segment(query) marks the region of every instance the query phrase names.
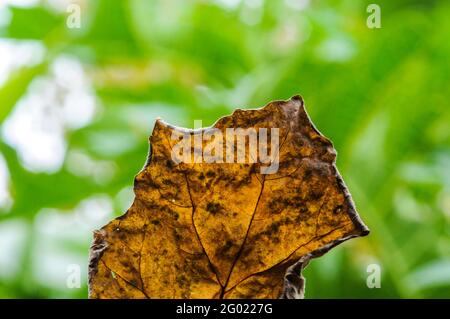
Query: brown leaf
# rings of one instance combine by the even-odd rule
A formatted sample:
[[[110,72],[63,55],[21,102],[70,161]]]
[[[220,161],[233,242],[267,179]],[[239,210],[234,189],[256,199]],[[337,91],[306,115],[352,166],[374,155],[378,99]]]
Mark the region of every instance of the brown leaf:
[[[237,110],[230,116],[222,118],[212,127],[199,130],[187,130],[171,126],[158,119],[151,137],[151,152],[146,165],[136,178],[134,189],[136,196],[133,204],[126,214],[112,221],[94,234],[89,267],[89,296],[93,298],[302,298],[304,287],[301,271],[311,258],[317,257],[349,238],[367,235],[369,231],[357,214],[350,195],[335,166],[336,153],[331,142],[315,129],[306,112],[301,97],[297,96],[288,101],[275,101],[258,110]],[[199,160],[198,145],[205,147],[209,142],[200,141],[190,160],[197,159],[195,163],[178,163],[171,158],[176,141],[171,134],[185,134],[193,139],[207,135],[217,128],[225,135],[226,128],[279,128],[279,150],[268,146],[265,151],[278,152],[279,160],[278,171],[262,175],[263,163],[252,163],[249,152],[245,154],[246,163],[206,163]],[[226,156],[226,147],[221,155]]]

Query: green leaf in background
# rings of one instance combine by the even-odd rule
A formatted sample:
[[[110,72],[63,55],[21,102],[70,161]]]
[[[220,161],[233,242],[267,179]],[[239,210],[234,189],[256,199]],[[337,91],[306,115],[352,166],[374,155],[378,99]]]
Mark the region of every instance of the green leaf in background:
[[[34,78],[40,74],[44,73],[47,67],[46,63],[42,63],[35,66],[29,67],[24,67],[18,70],[11,74],[8,80],[0,89],[0,99],[1,103],[0,114],[0,125],[10,113],[18,101],[25,93],[29,85]]]

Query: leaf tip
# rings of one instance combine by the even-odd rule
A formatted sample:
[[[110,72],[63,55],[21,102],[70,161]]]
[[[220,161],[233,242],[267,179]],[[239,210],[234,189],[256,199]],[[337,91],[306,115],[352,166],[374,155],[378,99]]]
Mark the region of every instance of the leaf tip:
[[[300,103],[301,104],[299,105],[303,107],[304,105],[304,101],[303,97],[297,94],[297,95],[292,96],[290,100],[294,102]]]

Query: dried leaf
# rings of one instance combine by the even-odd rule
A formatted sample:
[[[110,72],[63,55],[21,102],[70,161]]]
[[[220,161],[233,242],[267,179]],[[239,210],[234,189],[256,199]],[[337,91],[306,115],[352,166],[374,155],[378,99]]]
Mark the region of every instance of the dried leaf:
[[[170,126],[160,120],[156,122],[151,138],[151,153],[145,166],[135,179],[135,201],[127,213],[95,232],[91,253],[89,271],[90,298],[303,298],[305,282],[300,273],[311,258],[317,257],[349,238],[367,235],[369,231],[358,216],[350,195],[335,166],[336,153],[331,142],[314,128],[305,110],[302,97],[296,96],[288,101],[275,101],[258,110],[237,110],[230,116],[222,118],[212,127],[199,130],[188,130]],[[172,134],[188,135],[194,140],[219,129],[225,136],[226,128],[245,128],[279,128],[279,144],[276,150],[279,161],[278,171],[262,175],[264,165],[260,162],[252,163],[249,152],[245,154],[246,163],[205,163],[196,147],[190,159],[196,163],[178,162],[172,158],[176,141]],[[205,148],[207,141],[201,140],[200,146]],[[264,151],[276,151],[272,145]],[[226,156],[227,145],[221,155]]]

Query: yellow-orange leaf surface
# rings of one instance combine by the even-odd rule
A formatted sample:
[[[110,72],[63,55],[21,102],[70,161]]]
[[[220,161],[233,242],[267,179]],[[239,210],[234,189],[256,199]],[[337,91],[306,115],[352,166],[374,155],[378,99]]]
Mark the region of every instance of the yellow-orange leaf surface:
[[[123,215],[96,232],[91,250],[89,273],[89,294],[91,298],[302,298],[304,282],[300,272],[311,258],[317,257],[347,239],[368,234],[368,230],[358,216],[349,193],[335,166],[336,153],[331,142],[315,129],[306,113],[302,98],[296,96],[287,101],[275,101],[258,110],[236,110],[232,115],[222,118],[212,127],[194,131],[174,127],[157,120],[151,138],[151,151],[147,163],[135,180],[135,199],[130,209]],[[204,134],[214,129],[238,128],[279,128],[279,170],[272,174],[260,174],[260,163],[177,163],[172,160],[171,152],[175,142],[171,138],[173,131],[187,132],[191,135]]]

